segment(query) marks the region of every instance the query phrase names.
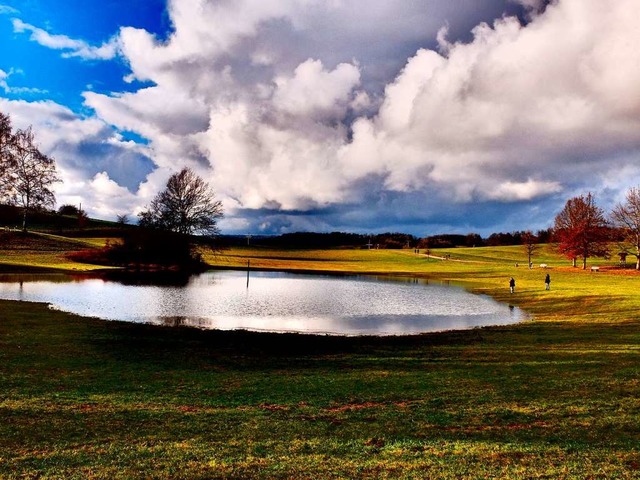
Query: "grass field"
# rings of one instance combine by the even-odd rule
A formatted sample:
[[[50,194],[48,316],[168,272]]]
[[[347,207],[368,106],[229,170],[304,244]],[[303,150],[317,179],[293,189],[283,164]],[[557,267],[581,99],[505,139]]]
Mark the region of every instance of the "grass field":
[[[206,259],[217,266],[262,268],[367,273],[407,273],[462,283],[470,289],[519,306],[532,313],[533,319],[519,325],[395,338],[347,338],[173,329],[85,319],[50,310],[43,305],[0,301],[0,478],[407,478],[640,478],[640,323],[638,289],[640,275],[605,269],[596,274],[573,269],[547,247],[535,260],[551,267],[528,269],[520,248],[505,247],[434,251],[433,255],[451,254],[451,260],[430,259],[407,251],[356,250],[292,251],[234,249]],[[552,291],[545,292],[543,281],[545,272],[552,275]],[[510,295],[507,281],[512,275],[517,281],[516,294]]]
[[[25,234],[18,232],[0,230],[0,270],[55,270],[78,271],[96,270],[99,266],[77,263],[69,260],[64,256],[71,251],[102,247],[106,244],[107,239],[101,238],[92,238],[82,239],[63,237],[50,234],[32,232]]]

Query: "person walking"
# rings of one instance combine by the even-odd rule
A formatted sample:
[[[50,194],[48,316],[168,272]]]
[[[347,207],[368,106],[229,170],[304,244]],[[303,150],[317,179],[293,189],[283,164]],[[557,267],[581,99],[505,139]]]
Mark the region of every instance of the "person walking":
[[[550,276],[547,272],[545,279],[545,290],[550,290]]]
[[[511,277],[509,282],[510,292],[511,293],[513,294],[515,290],[515,281],[513,277]]]

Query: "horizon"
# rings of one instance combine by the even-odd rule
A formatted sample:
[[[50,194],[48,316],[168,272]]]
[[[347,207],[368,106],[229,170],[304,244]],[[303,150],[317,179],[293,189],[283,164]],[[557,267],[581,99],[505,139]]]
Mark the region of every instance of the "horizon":
[[[189,166],[214,188],[226,211],[220,225],[223,235],[275,235],[298,232],[405,233],[417,236],[545,230],[569,198],[593,191],[599,206],[608,211],[633,187],[640,185],[640,50],[640,32],[631,13],[640,7],[640,0],[621,0],[610,6],[596,0],[462,0],[454,6],[445,0],[402,2],[241,1],[143,0],[109,2],[58,0],[55,6],[44,0],[0,0],[0,42],[5,46],[0,63],[0,111],[10,115],[14,128],[32,126],[43,152],[55,158],[63,183],[56,187],[58,205],[80,203],[91,217],[112,220],[125,213],[133,219],[163,187],[170,174]]]

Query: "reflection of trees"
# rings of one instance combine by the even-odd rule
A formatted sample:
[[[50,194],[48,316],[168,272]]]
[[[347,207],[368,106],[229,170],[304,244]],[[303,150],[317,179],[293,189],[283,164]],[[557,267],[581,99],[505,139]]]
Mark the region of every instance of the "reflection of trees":
[[[173,327],[181,327],[186,325],[188,320],[187,317],[177,316],[175,317],[165,317],[162,319],[162,323],[164,326]]]
[[[189,327],[202,328],[208,326],[210,322],[206,319],[202,318],[185,316],[172,316],[168,317],[163,317],[160,319],[163,326],[172,327]]]
[[[120,283],[124,285],[141,286],[169,286],[182,287],[188,285],[192,275],[181,271],[161,271],[153,272],[135,271],[115,270],[100,274],[99,278],[109,281]]]
[[[14,283],[19,282],[20,284],[27,283],[45,282],[58,283],[67,283],[73,280],[73,276],[62,274],[13,274],[9,273],[0,275],[0,283]]]

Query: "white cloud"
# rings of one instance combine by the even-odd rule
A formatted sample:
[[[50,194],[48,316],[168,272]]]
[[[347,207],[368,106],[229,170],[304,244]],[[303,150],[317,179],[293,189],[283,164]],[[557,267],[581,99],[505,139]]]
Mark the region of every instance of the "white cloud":
[[[12,75],[17,74],[22,74],[22,71],[12,69],[8,72],[3,71],[5,70],[0,69],[0,89],[4,90],[5,93],[16,94],[20,95],[21,94],[45,94],[49,93],[45,90],[40,89],[31,87],[16,87],[9,85],[8,80]]]
[[[510,201],[516,200],[523,201],[530,200],[542,195],[546,195],[558,192],[562,189],[559,182],[539,182],[529,178],[526,182],[517,182],[507,181],[499,185],[492,191],[488,193],[488,197],[492,199]]]
[[[475,198],[521,201],[558,192],[561,186],[576,181],[586,185],[597,182],[595,174],[614,168],[617,150],[623,145],[638,152],[640,148],[640,54],[634,47],[640,40],[640,32],[629,14],[636,2],[632,0],[605,5],[597,1],[564,0],[548,7],[525,28],[515,19],[508,18],[497,21],[493,27],[483,24],[475,28],[473,42],[448,45],[447,57],[423,49],[410,59],[401,74],[386,89],[384,101],[377,118],[356,122],[353,141],[341,151],[346,170],[353,173],[353,167],[367,150],[375,161],[360,165],[360,176],[375,172],[387,176],[387,187],[398,190],[409,190],[429,184],[449,191],[461,202]]]
[[[418,35],[420,28],[407,16],[392,14],[389,5],[377,2],[359,11],[382,29],[366,27],[358,20],[354,5],[311,1],[204,3],[193,0],[173,1],[169,6],[176,32],[163,44],[143,30],[122,29],[120,43],[136,77],[153,81],[159,86],[113,97],[86,93],[87,104],[110,123],[139,132],[151,140],[158,165],[169,169],[182,163],[197,165],[220,192],[244,207],[258,208],[306,209],[358,199],[356,184],[372,176],[383,179],[385,188],[395,191],[430,189],[448,193],[457,202],[481,200],[522,201],[557,193],[576,170],[586,184],[594,165],[588,158],[604,158],[620,144],[638,146],[639,64],[634,46],[640,38],[629,13],[635,0],[622,0],[612,7],[595,0],[563,0],[535,16],[525,28],[514,18],[498,19],[494,25],[478,24],[469,43],[447,41],[447,30],[432,27],[442,53],[424,48],[418,50],[393,81],[388,82],[377,116],[349,119],[350,106],[371,105],[370,96],[362,88],[361,72],[369,69],[357,59],[328,69],[320,58],[300,57],[297,64],[284,57],[281,40],[297,36],[301,45],[331,18],[341,39],[350,39],[370,29],[381,35]],[[525,2],[529,8],[542,11],[542,4]],[[304,54],[295,44],[288,47],[296,55]],[[576,164],[576,158],[584,157],[585,169]],[[269,27],[274,21],[281,27],[278,33]]]
[[[118,52],[118,42],[115,37],[100,46],[93,46],[82,40],[73,39],[65,35],[59,35],[51,34],[47,31],[24,22],[20,19],[14,18],[13,23],[14,32],[18,33],[31,32],[30,39],[43,46],[51,49],[60,50],[64,50],[63,57],[78,57],[87,60],[109,60],[115,58]]]
[[[139,133],[150,141],[144,150],[158,168],[140,186],[130,204],[142,205],[172,172],[187,164],[203,175],[232,208],[311,210],[344,203],[359,204],[373,184],[382,195],[413,195],[461,203],[538,201],[580,188],[597,189],[611,168],[622,171],[640,158],[640,33],[633,16],[638,0],[561,0],[554,2],[516,0],[527,7],[531,17],[527,26],[515,18],[499,17],[493,24],[479,23],[466,43],[456,39],[462,24],[504,1],[433,1],[427,10],[422,2],[391,3],[387,1],[253,0],[220,1],[170,0],[169,13],[174,29],[163,42],[144,30],[124,27],[116,39],[99,48],[19,22],[15,28],[31,32],[34,41],[86,58],[121,54],[132,70],[127,80],[149,80],[155,85],[130,93],[100,94],[85,92],[85,102],[102,122]],[[93,169],[86,188],[97,189],[117,183],[114,172],[105,170],[108,182]],[[65,131],[78,143],[91,122],[83,118],[79,135]]]
[[[36,142],[42,151],[55,159],[58,172],[64,181],[55,187],[58,204],[83,204],[83,209],[100,218],[115,218],[115,214],[136,212],[155,195],[155,185],[149,190],[144,182],[146,174],[145,165],[139,163],[151,154],[145,146],[125,141],[102,121],[94,118],[82,118],[63,106],[50,101],[35,102],[13,101],[0,98],[0,111],[9,114],[14,128],[23,129],[32,124],[36,137]],[[126,176],[140,178],[141,184],[131,190],[114,182],[104,170],[104,166],[117,173],[126,180]]]
[[[6,15],[4,14],[14,15],[19,13],[19,11],[11,6],[0,4],[0,15]]]
[[[9,74],[3,70],[0,69],[0,88],[2,88],[5,92],[9,91],[10,87],[8,86],[7,79],[9,76]]]
[[[296,68],[292,77],[275,77],[276,88],[273,97],[273,105],[282,111],[293,115],[306,116],[313,118],[339,118],[343,116],[353,96],[352,93],[354,89],[360,82],[360,75],[356,66],[342,63],[330,72],[324,69],[321,61],[309,59]]]
[[[100,111],[102,117],[110,123],[118,125],[122,129],[136,131],[145,136],[164,135],[185,135],[206,130],[208,123],[209,110],[202,102],[182,91],[160,87],[147,87],[139,90],[135,93],[117,94],[110,96],[93,92],[84,92],[85,104]]]

